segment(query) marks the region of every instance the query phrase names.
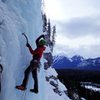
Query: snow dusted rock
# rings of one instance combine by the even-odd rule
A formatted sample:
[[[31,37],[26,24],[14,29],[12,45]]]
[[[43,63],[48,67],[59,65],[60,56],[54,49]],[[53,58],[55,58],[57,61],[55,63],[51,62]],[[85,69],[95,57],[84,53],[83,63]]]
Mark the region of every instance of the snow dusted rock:
[[[50,67],[46,70],[46,77],[48,77],[52,76],[57,77],[58,75],[58,74],[55,70],[54,68]]]
[[[81,98],[81,100],[87,100],[85,98]]]
[[[64,84],[62,84],[58,79],[58,89],[62,91],[67,91],[67,90]]]
[[[59,95],[60,96],[64,95],[62,94],[67,95],[67,91],[66,87],[62,84],[58,78],[57,79],[58,74],[54,68],[51,67],[47,69],[46,72],[46,81],[50,83],[49,84],[53,87],[53,91]]]
[[[52,90],[55,88],[51,85],[50,84],[49,82],[46,82],[46,92],[47,92],[46,96],[46,100],[70,100],[68,96],[64,93],[62,95],[58,94],[59,91],[57,89],[57,93],[53,91],[55,90]]]
[[[45,69],[49,68],[52,64],[53,61],[51,52],[45,52],[44,55],[45,60],[46,60],[48,61],[44,62],[44,67]],[[47,48],[48,48],[48,47],[47,46]]]

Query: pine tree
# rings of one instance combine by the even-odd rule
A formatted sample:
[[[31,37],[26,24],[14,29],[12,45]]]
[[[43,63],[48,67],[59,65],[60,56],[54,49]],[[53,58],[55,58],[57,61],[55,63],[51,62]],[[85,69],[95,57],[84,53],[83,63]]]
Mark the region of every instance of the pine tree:
[[[53,26],[52,31],[53,29],[52,33],[52,37],[51,44],[51,50],[53,53],[53,48],[55,44],[55,38],[56,30],[56,26]]]
[[[44,14],[42,15],[43,23],[43,31],[44,33],[47,29],[47,19],[46,14]]]
[[[52,38],[53,47],[55,44],[55,38],[56,30],[56,26],[53,26]]]
[[[47,32],[49,36],[50,39],[51,33],[51,27],[50,18],[48,21]]]

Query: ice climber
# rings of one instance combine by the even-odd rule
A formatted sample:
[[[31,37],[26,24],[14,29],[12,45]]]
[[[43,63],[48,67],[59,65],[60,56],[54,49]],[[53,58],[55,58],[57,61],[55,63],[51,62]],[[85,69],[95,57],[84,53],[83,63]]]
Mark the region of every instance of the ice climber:
[[[37,70],[39,67],[40,60],[42,56],[43,52],[46,48],[47,47],[45,47],[47,43],[45,39],[45,37],[46,36],[43,35],[39,36],[36,40],[36,45],[37,47],[34,51],[28,42],[27,43],[26,45],[28,48],[33,57],[33,58],[30,63],[30,64],[26,70],[25,70],[24,74],[24,78],[22,84],[18,86],[16,86],[16,88],[23,91],[26,90],[26,86],[27,86],[28,79],[30,72],[32,72],[32,76],[34,80],[34,88],[29,90],[32,92],[38,93],[38,81],[37,74]]]

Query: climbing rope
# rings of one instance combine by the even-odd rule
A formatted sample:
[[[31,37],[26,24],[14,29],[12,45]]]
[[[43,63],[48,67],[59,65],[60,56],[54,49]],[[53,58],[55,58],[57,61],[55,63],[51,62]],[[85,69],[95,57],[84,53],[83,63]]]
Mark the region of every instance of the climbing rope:
[[[2,73],[3,69],[3,67],[0,63],[0,73]]]
[[[26,92],[28,91],[24,91],[22,95],[21,100],[26,100]]]
[[[24,100],[26,100],[26,95],[27,91],[25,91]]]
[[[2,77],[2,73],[0,73],[0,93],[1,91],[1,85]]]
[[[1,87],[2,75],[3,68],[1,64],[0,65],[0,93],[1,91]]]

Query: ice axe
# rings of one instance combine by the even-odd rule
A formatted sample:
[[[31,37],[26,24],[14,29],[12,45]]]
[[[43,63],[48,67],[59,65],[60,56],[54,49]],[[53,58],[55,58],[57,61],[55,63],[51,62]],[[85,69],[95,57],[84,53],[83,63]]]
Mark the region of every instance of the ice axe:
[[[22,35],[24,35],[26,39],[26,40],[28,44],[28,38],[25,33],[22,33]]]

